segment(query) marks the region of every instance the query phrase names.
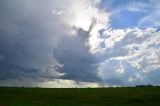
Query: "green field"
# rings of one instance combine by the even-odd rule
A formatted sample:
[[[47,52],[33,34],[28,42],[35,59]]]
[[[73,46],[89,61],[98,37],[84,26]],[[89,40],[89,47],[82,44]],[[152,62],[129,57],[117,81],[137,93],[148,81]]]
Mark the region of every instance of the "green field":
[[[132,87],[112,88],[61,88],[60,89],[56,88],[6,88],[2,87],[1,89],[0,87],[0,106],[160,106],[160,87]]]

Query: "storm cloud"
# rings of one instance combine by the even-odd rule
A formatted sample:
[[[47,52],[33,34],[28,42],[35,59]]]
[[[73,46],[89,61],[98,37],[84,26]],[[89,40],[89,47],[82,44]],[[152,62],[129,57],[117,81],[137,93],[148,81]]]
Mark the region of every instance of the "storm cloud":
[[[112,15],[119,14],[120,10],[118,13],[111,13],[114,11],[108,11],[99,6],[104,1],[96,0],[62,0],[61,2],[58,0],[16,0],[12,1],[8,0],[1,0],[0,3],[0,77],[0,86],[18,86],[63,87],[83,87],[94,86],[92,87],[113,85],[120,86],[133,86],[139,84],[149,84],[160,85],[160,54],[159,56],[160,48],[160,33],[157,26],[146,26],[146,28],[138,27],[139,25],[135,26],[135,28],[112,28]],[[139,9],[135,11],[141,13],[146,5],[140,2]],[[131,2],[125,7],[132,6],[132,10],[126,8],[125,11],[136,12],[133,11],[135,4]],[[141,18],[139,23],[142,23],[142,20],[147,20],[147,16],[151,18],[152,14],[147,15]],[[148,10],[144,12],[149,13],[149,4],[147,5]],[[152,5],[154,1],[150,0]],[[158,10],[153,13],[156,14]]]

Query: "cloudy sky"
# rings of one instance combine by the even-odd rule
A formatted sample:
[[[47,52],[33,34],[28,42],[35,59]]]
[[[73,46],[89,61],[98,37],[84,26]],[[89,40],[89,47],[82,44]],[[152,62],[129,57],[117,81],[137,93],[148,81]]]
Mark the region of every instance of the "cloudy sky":
[[[160,85],[160,4],[160,0],[0,0],[0,86],[16,86],[39,87],[90,87],[123,86],[133,86],[141,84],[147,84]]]

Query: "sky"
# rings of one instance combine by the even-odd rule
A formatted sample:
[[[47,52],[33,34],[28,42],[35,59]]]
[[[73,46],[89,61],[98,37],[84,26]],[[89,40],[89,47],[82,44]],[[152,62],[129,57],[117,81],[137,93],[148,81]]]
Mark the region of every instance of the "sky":
[[[97,87],[120,86],[130,86],[151,84],[154,85],[160,85],[160,8],[160,0],[0,0],[0,86],[33,87],[61,88],[80,87]]]

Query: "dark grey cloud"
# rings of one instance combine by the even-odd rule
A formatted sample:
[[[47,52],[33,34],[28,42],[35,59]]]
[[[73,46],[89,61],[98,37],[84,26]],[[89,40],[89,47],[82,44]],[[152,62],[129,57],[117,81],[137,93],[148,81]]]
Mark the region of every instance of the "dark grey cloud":
[[[60,19],[52,14],[52,6],[53,2],[49,0],[45,2],[43,1],[36,2],[38,1],[23,0],[25,1],[17,0],[12,1],[8,0],[1,0],[0,3],[0,15],[1,13],[0,21],[1,25],[0,26],[0,73],[1,79],[13,79],[17,78],[19,79],[23,79],[23,77],[36,78],[34,79],[42,77],[42,79],[47,77],[47,73],[48,67],[54,67],[57,63],[57,62],[54,58],[53,53],[53,49],[58,41],[59,37],[61,34],[58,29],[61,29],[61,23]],[[53,76],[48,75],[48,77],[56,78],[53,74]]]
[[[88,33],[80,28],[77,32],[76,38],[71,35],[67,35],[70,31],[70,25],[66,25],[64,21],[68,21],[65,17],[59,16],[62,14],[54,14],[53,10],[57,11],[66,10],[66,4],[71,2],[57,3],[60,1],[54,0],[46,0],[48,1],[38,0],[34,1],[30,0],[23,0],[25,1],[17,0],[12,1],[8,0],[1,0],[0,7],[0,15],[1,13],[0,21],[1,25],[0,26],[0,80],[27,80],[32,79],[36,81],[42,81],[56,79],[68,79],[80,81],[92,81],[90,82],[98,81],[99,79],[96,73],[96,70],[98,66],[95,57],[91,55],[88,51],[88,49],[85,45],[85,43],[88,38]],[[63,68],[58,68],[60,64],[64,65]],[[65,73],[64,77],[61,73]],[[70,20],[71,15],[68,19]],[[63,13],[66,15],[68,13]]]
[[[81,29],[77,29],[77,36],[71,37],[64,37],[58,45],[57,48],[54,49],[54,53],[55,57],[58,61],[59,63],[63,65],[63,67],[59,69],[58,70],[63,73],[65,73],[65,74],[62,78],[66,79],[70,79],[79,81],[94,82],[100,81],[100,79],[97,75],[97,69],[99,65],[96,63],[99,63],[98,60],[94,54],[89,53],[88,47],[85,45],[89,35],[88,34],[90,33]]]

